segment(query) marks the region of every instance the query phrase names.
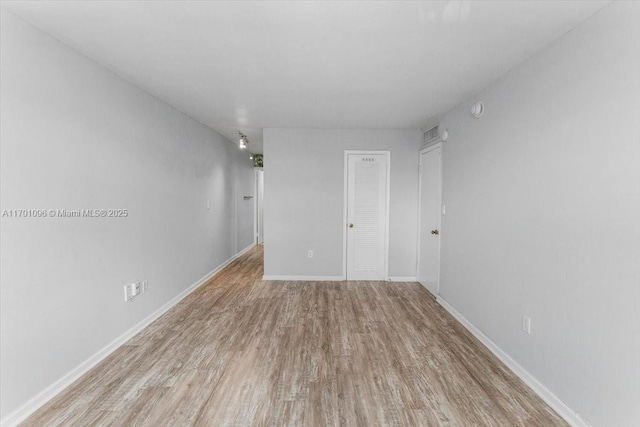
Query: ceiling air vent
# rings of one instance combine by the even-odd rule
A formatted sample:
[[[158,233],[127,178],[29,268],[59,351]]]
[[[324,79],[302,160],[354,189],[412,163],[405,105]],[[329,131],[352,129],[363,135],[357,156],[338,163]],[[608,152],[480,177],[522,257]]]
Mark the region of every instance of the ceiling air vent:
[[[439,129],[439,125],[435,125],[424,132],[423,137],[423,142],[422,146],[423,148],[432,143],[438,140],[440,136]]]

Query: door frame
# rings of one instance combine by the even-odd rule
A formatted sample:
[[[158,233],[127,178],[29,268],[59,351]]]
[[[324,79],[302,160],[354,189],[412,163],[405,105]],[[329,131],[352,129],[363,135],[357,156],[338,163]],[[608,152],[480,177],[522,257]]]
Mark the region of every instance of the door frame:
[[[259,172],[262,171],[263,175],[263,190],[264,188],[264,175],[263,168],[258,167],[254,167],[254,206],[253,237],[253,241],[256,245],[260,244],[259,223],[259,202],[261,202],[263,206],[263,212],[264,210],[264,200],[259,200]],[[264,223],[264,216],[263,221]]]
[[[344,166],[343,189],[343,275],[344,280],[348,280],[347,275],[347,243],[348,199],[348,159],[349,155],[385,155],[387,168],[386,175],[386,181],[385,220],[384,253],[384,276],[383,280],[388,281],[389,279],[388,271],[389,257],[389,223],[390,201],[391,150],[344,150]]]
[[[418,229],[417,250],[416,279],[420,284],[420,273],[421,251],[420,251],[422,236],[421,224],[422,204],[421,196],[422,178],[422,155],[439,148],[440,150],[440,179],[439,186],[440,202],[437,229],[441,231],[442,217],[442,142],[438,142],[420,150],[419,157],[418,191]],[[439,295],[440,283],[440,275],[441,247],[442,233],[438,240],[438,274],[436,284],[436,291],[435,296]]]

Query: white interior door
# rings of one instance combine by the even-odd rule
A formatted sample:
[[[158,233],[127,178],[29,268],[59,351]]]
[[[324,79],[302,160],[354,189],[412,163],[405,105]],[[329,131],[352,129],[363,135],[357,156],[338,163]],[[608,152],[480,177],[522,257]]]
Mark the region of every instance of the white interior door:
[[[439,145],[423,150],[420,155],[420,223],[418,281],[429,290],[432,294],[437,295],[439,286],[440,242],[441,206],[441,146]]]
[[[264,207],[263,203],[264,197],[264,177],[263,170],[256,169],[256,242],[259,244],[263,243],[264,239],[264,228],[263,217]]]
[[[387,246],[388,178],[389,152],[370,152],[368,153],[347,153],[347,193],[346,272],[347,280],[386,280]]]

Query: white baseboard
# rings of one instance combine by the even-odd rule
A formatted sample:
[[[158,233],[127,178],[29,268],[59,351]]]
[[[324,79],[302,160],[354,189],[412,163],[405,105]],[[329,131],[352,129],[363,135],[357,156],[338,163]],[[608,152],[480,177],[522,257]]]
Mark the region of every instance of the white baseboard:
[[[264,275],[262,279],[264,281],[344,281],[346,277],[342,276],[304,276],[282,275]]]
[[[443,307],[480,341],[499,359],[522,380],[544,401],[553,409],[568,423],[574,427],[590,427],[590,425],[551,391],[542,384],[531,374],[522,367],[490,339],[440,296],[437,296],[436,301]]]
[[[83,375],[138,333],[177,304],[188,295],[205,283],[240,256],[256,245],[252,244],[220,265],[173,298],[158,309],[100,350],[52,384],[47,387],[24,404],[0,421],[0,427],[12,427],[16,426]]]
[[[343,276],[305,276],[283,275],[264,275],[262,279],[264,281],[344,281],[347,279]],[[417,280],[415,276],[393,276],[388,278],[389,281],[394,282],[416,282]]]
[[[225,264],[225,266],[232,261],[239,257],[243,255],[250,250],[256,246],[256,243],[252,243],[245,248],[240,251]]]
[[[390,276],[389,279],[389,281],[394,282],[417,282],[417,278],[414,276]]]

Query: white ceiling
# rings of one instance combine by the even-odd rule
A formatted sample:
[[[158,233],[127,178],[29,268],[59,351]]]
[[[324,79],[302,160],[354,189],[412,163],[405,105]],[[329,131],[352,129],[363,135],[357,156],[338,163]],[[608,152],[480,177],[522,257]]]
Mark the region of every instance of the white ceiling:
[[[249,136],[251,152],[262,152],[262,129],[266,127],[340,128],[417,128],[458,104],[605,6],[609,1],[437,1],[333,2],[85,1],[3,1],[3,6],[51,35],[235,141],[239,129]]]

